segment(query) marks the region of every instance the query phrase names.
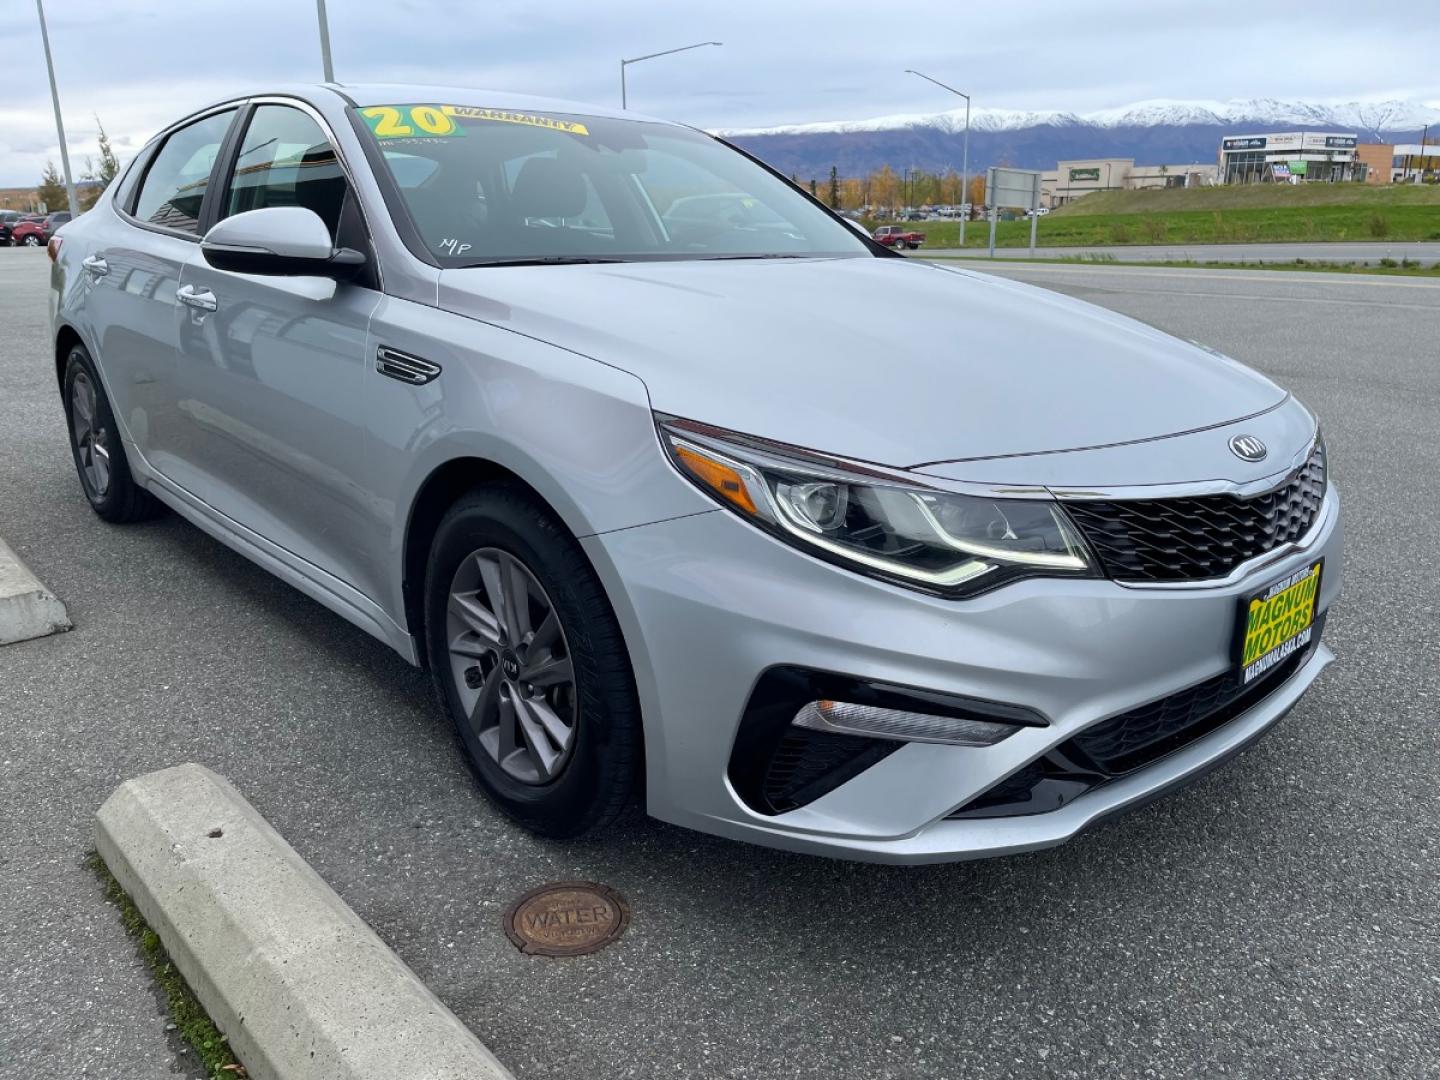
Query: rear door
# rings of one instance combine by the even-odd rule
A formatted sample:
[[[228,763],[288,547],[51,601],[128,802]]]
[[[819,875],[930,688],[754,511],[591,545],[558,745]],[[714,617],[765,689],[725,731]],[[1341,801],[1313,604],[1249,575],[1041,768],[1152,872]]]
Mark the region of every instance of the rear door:
[[[97,328],[98,365],[116,416],[135,448],[154,469],[168,476],[174,469],[179,401],[176,384],[177,337],[176,292],[183,263],[197,252],[204,203],[228,133],[238,110],[232,107],[211,113],[171,132],[144,164],[138,181],[122,193],[115,218],[95,234],[96,244],[84,266],[90,288],[85,304],[91,325]]]
[[[180,420],[185,485],[225,516],[372,598],[379,592],[365,538],[375,535],[374,512],[356,478],[364,468],[366,437],[360,422],[368,322],[380,299],[374,258],[354,194],[331,138],[317,115],[298,103],[277,100],[256,102],[243,118],[229,177],[218,193],[214,219],[268,207],[301,206],[320,215],[337,244],[366,252],[368,277],[342,283],[323,277],[249,275],[216,270],[199,253],[183,267],[179,287],[189,297],[203,297],[206,307],[187,307],[180,317],[180,375],[183,403]]]

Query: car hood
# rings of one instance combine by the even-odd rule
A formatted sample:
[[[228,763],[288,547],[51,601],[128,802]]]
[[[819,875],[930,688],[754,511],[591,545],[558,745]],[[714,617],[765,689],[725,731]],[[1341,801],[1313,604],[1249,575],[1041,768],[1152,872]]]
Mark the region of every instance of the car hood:
[[[910,260],[878,258],[687,261],[457,269],[440,273],[439,306],[548,342],[632,373],[647,385],[655,409],[745,433],[864,461],[899,466],[1074,449],[1141,441],[1223,424],[1271,409],[1287,395],[1264,377],[1224,357],[1093,305],[993,276]]]

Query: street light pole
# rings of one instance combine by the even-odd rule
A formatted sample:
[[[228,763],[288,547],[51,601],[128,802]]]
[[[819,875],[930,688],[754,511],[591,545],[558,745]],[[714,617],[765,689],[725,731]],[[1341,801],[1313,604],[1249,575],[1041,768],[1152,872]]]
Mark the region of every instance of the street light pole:
[[[324,0],[317,0],[317,12],[324,78],[325,82],[334,83],[334,78],[326,4]]]
[[[723,42],[713,41],[706,41],[672,49],[665,50],[628,59],[621,59],[620,66],[622,101],[622,110],[628,109],[628,101],[626,81],[626,69],[628,65],[659,57],[709,46],[722,46]]]
[[[70,212],[74,215],[79,215],[80,211],[72,176],[62,116],[42,0],[36,0],[43,45],[51,91],[65,183]],[[47,211],[53,212],[53,208],[47,207]]]
[[[962,163],[962,183],[961,202],[962,206],[968,203],[969,198],[968,187],[968,141],[970,130],[971,100],[969,95],[959,91],[921,72],[911,69],[906,69],[906,73],[913,74],[946,90],[963,98],[966,103],[966,108]],[[959,235],[959,244],[963,248],[965,240],[965,226],[969,212],[962,212],[960,220]]]

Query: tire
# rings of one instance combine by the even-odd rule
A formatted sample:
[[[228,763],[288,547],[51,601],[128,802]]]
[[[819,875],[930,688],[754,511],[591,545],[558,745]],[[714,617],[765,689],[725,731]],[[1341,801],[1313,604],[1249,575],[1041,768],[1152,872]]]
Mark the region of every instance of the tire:
[[[137,522],[154,517],[163,510],[162,504],[135,483],[108,399],[87,351],[77,344],[69,353],[63,383],[63,399],[72,453],[83,490],[93,510],[104,520],[118,524]]]
[[[479,489],[461,498],[443,517],[432,543],[425,584],[425,643],[434,688],[480,787],[504,814],[536,833],[556,838],[575,837],[608,824],[625,808],[642,775],[643,743],[639,705],[628,653],[617,621],[600,582],[579,545],[552,512],[519,485],[505,483]],[[497,585],[507,574],[523,604],[496,601]],[[540,678],[560,680],[568,662],[570,681],[540,686]],[[560,636],[544,617],[546,609],[555,615]],[[518,619],[502,614],[507,605],[524,614]]]
[[[24,246],[31,247],[36,247],[41,246],[43,242],[38,234],[30,233],[25,236],[20,243]]]

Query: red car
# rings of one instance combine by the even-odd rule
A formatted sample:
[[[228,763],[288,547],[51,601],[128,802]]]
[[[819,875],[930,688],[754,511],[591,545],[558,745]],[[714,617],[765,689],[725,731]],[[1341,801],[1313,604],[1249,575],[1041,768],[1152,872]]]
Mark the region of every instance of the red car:
[[[909,231],[900,226],[881,226],[874,231],[872,238],[881,245],[898,249],[907,248],[913,250],[919,248],[924,243],[926,238],[924,233]]]
[[[53,213],[38,221],[21,221],[14,224],[10,231],[10,243],[15,246],[45,246],[54,232],[71,219],[72,215],[67,211]]]

